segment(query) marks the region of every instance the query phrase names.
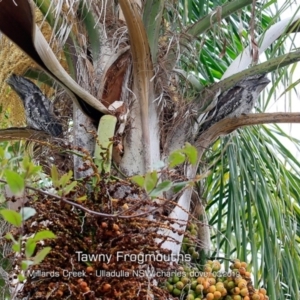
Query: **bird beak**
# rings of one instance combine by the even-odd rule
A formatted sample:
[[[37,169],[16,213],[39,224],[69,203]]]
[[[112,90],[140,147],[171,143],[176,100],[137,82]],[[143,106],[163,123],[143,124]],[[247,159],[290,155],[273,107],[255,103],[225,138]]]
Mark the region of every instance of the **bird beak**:
[[[6,81],[7,84],[14,86],[16,84],[16,80],[17,78],[15,74],[12,74]]]
[[[257,89],[259,93],[270,83],[270,80],[265,76],[259,80]]]
[[[266,77],[262,78],[262,79],[259,84],[265,85],[265,86],[269,84],[270,82],[270,80]]]

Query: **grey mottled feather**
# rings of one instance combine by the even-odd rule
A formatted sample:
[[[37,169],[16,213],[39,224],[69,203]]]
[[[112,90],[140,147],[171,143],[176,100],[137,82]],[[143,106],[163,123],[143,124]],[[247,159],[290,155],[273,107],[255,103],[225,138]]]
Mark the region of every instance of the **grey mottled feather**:
[[[56,118],[52,113],[52,107],[51,102],[41,91],[34,83],[24,77],[12,74],[8,79],[7,82],[11,87],[19,96],[23,103],[24,107],[28,126],[35,129],[44,131],[50,135],[57,137],[62,134],[62,126]]]
[[[201,126],[198,136],[208,129],[214,124],[226,118],[238,117],[243,114],[247,114],[251,112],[258,98],[261,91],[267,86],[270,81],[267,77],[265,73],[261,75],[256,75],[250,76],[244,79],[239,82],[233,87],[224,92],[219,95],[216,106],[210,111],[206,117],[206,120]]]

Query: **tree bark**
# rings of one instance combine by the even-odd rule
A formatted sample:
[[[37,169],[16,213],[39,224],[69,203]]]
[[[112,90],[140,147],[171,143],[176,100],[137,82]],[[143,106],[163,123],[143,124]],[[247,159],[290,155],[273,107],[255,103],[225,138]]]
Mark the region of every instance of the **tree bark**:
[[[241,127],[246,126],[262,124],[275,123],[300,123],[300,113],[292,113],[280,112],[278,113],[267,113],[253,114],[243,115],[237,118],[232,118],[224,119],[210,127],[207,131],[200,136],[195,145],[198,150],[198,160],[199,162],[205,150],[219,137],[223,135],[226,135]]]

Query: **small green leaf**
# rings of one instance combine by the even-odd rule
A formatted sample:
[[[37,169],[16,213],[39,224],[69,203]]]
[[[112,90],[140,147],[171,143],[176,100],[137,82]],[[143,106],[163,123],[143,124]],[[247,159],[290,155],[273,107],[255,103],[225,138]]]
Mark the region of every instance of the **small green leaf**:
[[[162,192],[170,190],[170,189],[173,185],[173,183],[171,181],[167,180],[165,181],[164,181],[157,185],[157,187],[153,189],[149,195],[152,197],[156,197],[160,195]]]
[[[56,238],[56,236],[52,231],[46,230],[42,230],[44,231],[40,231],[36,233],[33,239],[35,240],[33,241],[38,241],[46,239],[52,239]]]
[[[24,221],[28,219],[36,214],[36,210],[34,208],[28,207],[22,207],[20,211],[20,213],[22,217],[22,218]]]
[[[218,139],[212,146],[212,151],[215,152],[217,151],[220,146],[221,142],[221,139]]]
[[[165,163],[162,161],[158,161],[153,164],[153,169],[157,169],[155,170],[161,169],[165,167]]]
[[[174,183],[173,186],[173,191],[176,193],[183,189],[184,188],[189,184],[189,181],[183,181],[185,182]]]
[[[24,169],[27,169],[29,165],[30,161],[28,156],[24,156],[23,158],[22,165]]]
[[[23,274],[18,274],[17,279],[18,277],[18,281],[22,283],[23,282],[27,279],[26,278]],[[26,270],[27,268],[26,269],[22,269],[22,270]],[[23,265],[22,266],[23,268]]]
[[[64,187],[65,187],[71,178],[73,174],[73,173],[71,170],[67,173],[62,175],[62,176],[59,180],[59,186]]]
[[[21,214],[13,210],[6,209],[2,209],[1,211],[0,209],[0,213],[5,220],[11,224],[15,226],[20,227],[22,223],[22,219]]]
[[[145,187],[144,186],[145,179],[144,176],[138,175],[131,177],[131,181],[135,183],[141,187]]]
[[[189,143],[187,143],[189,142],[185,143],[185,147],[182,150],[186,155],[190,163],[194,165],[195,164],[197,163],[198,153],[197,154],[197,149]]]
[[[63,192],[64,190],[64,195],[66,195],[70,193],[70,192],[74,190],[74,189],[77,185],[77,181],[74,181],[64,187]]]
[[[175,150],[177,151],[173,151],[170,155],[168,161],[169,159],[169,167],[172,168],[183,163],[185,161],[186,157],[182,152],[181,150]]]
[[[0,157],[2,160],[5,156],[5,152],[3,148],[1,146],[0,149]]]
[[[25,247],[25,254],[27,258],[31,257],[33,254],[35,250],[36,246],[36,242],[33,238],[29,238],[26,242]]]
[[[21,263],[21,269],[25,271],[26,270],[27,270],[29,266],[33,265],[33,262],[30,260],[23,260]],[[24,281],[27,278],[25,277],[21,274],[20,273],[18,277],[20,282]]]
[[[76,201],[86,201],[87,199],[87,195],[83,195],[83,196],[76,198]]]
[[[17,252],[20,252],[20,241],[15,240],[12,234],[10,232],[6,234],[5,237],[7,239],[12,241],[13,243],[12,249]]]
[[[154,172],[150,172],[146,173],[145,178],[144,187],[147,193],[151,192],[155,187],[157,183],[158,180],[157,171],[152,171]]]
[[[55,165],[52,165],[51,172],[51,176],[54,188],[55,187],[59,187],[59,176],[57,168]]]
[[[16,242],[14,238],[10,232],[8,232],[7,234],[6,232],[5,238],[9,240],[11,240],[15,242]]]
[[[31,163],[27,172],[27,176],[32,176],[37,174],[42,170],[41,166],[35,166],[31,161]]]
[[[25,184],[24,178],[23,178],[16,172],[9,170],[5,170],[5,176],[10,189],[12,193],[16,195],[20,195],[24,192]]]
[[[19,242],[17,242],[13,244],[12,247],[13,251],[19,253],[21,252],[21,247]]]
[[[34,258],[34,264],[38,264],[44,260],[44,259],[51,250],[51,247],[47,247],[43,248],[41,251],[40,250]]]

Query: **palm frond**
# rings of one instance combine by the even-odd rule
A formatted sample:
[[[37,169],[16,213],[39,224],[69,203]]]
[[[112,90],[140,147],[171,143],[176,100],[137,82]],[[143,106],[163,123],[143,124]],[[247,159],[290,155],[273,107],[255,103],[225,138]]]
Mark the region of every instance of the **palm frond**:
[[[222,140],[218,145],[213,156],[209,161],[216,160],[213,170],[213,174],[208,181],[206,193],[208,200],[207,212],[211,217],[211,225],[216,227],[217,231],[216,235],[212,237],[216,244],[218,257],[221,253],[227,257],[232,257],[234,252],[236,256],[251,263],[254,270],[255,284],[268,286],[268,295],[278,299],[278,291],[283,300],[284,293],[290,294],[292,299],[298,299],[299,288],[298,284],[300,276],[299,269],[300,264],[299,255],[299,234],[296,230],[299,217],[299,209],[295,210],[299,205],[300,180],[298,176],[300,165],[289,150],[285,148],[269,129],[264,127],[254,127],[249,129],[244,129],[237,135],[233,135]],[[283,274],[287,273],[291,263],[299,267],[293,267],[293,280],[287,280]],[[286,281],[289,291],[283,291],[281,283]],[[285,157],[285,166],[280,160],[277,156]],[[217,152],[220,157],[216,161]]]

